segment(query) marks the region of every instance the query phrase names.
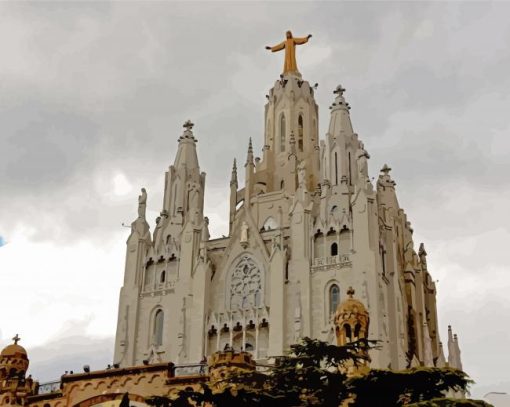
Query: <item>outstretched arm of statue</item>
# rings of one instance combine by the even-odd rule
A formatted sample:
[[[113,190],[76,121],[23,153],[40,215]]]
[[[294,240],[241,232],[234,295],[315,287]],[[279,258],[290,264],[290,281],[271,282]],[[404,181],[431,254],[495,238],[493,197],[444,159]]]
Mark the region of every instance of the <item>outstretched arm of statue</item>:
[[[298,45],[303,44],[308,42],[309,38],[313,37],[312,36],[310,33],[307,37],[293,37],[294,43]]]
[[[284,41],[279,44],[272,47],[270,46],[266,46],[266,49],[271,50],[273,52],[279,51],[284,49],[285,47],[285,41]]]

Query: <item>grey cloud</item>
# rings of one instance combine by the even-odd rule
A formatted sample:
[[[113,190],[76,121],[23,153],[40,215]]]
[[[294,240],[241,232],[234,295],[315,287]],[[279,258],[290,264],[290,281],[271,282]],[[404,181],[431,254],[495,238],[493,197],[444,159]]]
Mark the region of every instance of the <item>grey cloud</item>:
[[[60,377],[66,371],[83,372],[83,366],[88,365],[94,370],[98,370],[105,369],[108,364],[112,364],[112,359],[114,343],[114,339],[110,337],[106,338],[92,338],[88,336],[74,335],[58,340],[54,340],[49,344],[37,347],[27,349],[30,360],[30,366],[29,373],[41,383],[60,379]]]

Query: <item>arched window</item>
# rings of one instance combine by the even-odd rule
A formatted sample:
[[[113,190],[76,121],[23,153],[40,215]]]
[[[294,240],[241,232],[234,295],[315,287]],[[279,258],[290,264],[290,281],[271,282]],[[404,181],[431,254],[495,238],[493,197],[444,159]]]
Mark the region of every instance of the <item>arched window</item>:
[[[164,283],[165,282],[166,274],[165,270],[164,269],[161,273],[160,278],[160,283]]]
[[[302,115],[299,115],[298,122],[298,148],[300,152],[303,152],[303,140],[304,138],[303,133],[304,135],[303,126],[303,119]]]
[[[285,116],[282,112],[282,114],[280,118],[280,152],[284,152],[285,151],[286,139],[286,125]]]
[[[154,318],[153,337],[153,341],[154,345],[158,346],[162,345],[163,341],[163,332],[164,318],[164,314],[163,312],[160,308],[155,314]]]
[[[330,315],[334,313],[336,310],[339,304],[340,300],[340,290],[337,284],[332,284],[329,290],[329,311]]]
[[[338,185],[338,165],[337,152],[335,152],[334,155],[335,173],[335,185]]]
[[[331,246],[330,255],[333,256],[337,256],[338,254],[338,245],[335,241]]]
[[[346,341],[348,342],[352,342],[352,337],[351,326],[347,324],[344,325],[344,326]]]
[[[348,167],[349,165],[348,171],[349,185],[352,185],[352,167],[351,158],[351,154],[349,151],[348,156]]]
[[[361,326],[359,323],[355,325],[354,334],[354,339],[356,340],[361,338],[359,338],[361,327]]]

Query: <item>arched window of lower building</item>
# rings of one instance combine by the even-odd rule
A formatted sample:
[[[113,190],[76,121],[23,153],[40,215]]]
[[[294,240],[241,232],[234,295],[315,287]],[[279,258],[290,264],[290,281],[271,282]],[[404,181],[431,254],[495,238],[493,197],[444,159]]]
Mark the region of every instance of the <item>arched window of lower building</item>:
[[[153,341],[154,345],[158,346],[162,345],[163,341],[163,336],[164,316],[164,312],[160,309],[155,313],[154,317],[153,336]]]
[[[333,256],[337,256],[338,254],[338,245],[336,242],[332,244],[330,250],[330,255]]]
[[[332,284],[329,290],[329,311],[330,315],[334,313],[336,310],[340,302],[340,290],[337,284]]]
[[[352,342],[352,337],[351,326],[347,324],[345,324],[344,327],[345,332],[346,342]]]
[[[164,283],[166,278],[166,273],[164,269],[161,273],[160,278],[160,283]]]

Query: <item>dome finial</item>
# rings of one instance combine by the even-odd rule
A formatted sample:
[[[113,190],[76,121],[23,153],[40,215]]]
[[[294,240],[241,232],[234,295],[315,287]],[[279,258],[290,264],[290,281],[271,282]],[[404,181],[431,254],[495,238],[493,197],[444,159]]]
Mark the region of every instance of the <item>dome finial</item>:
[[[19,344],[18,343],[21,339],[17,333],[12,339],[13,340],[15,345]]]
[[[353,286],[350,286],[347,291],[347,295],[352,299],[355,293],[355,290],[351,287]]]

